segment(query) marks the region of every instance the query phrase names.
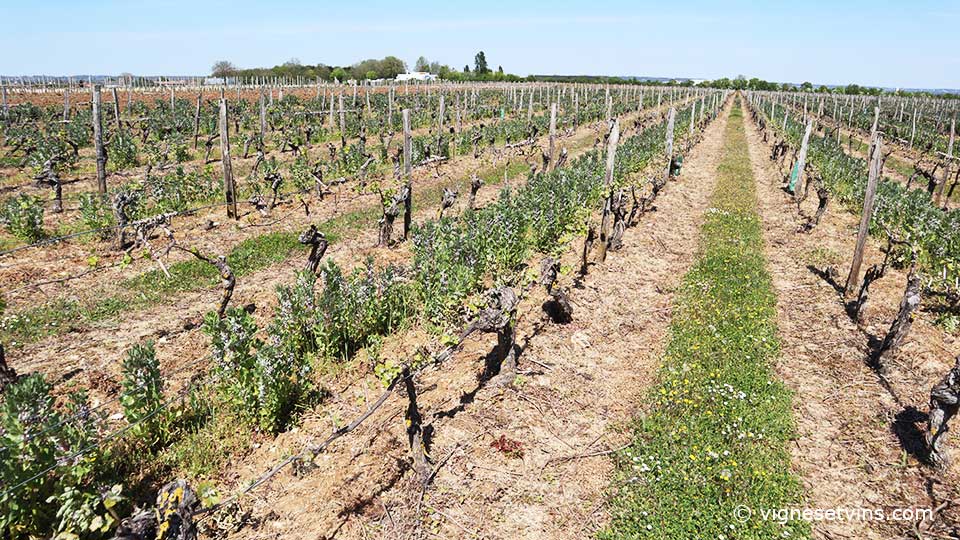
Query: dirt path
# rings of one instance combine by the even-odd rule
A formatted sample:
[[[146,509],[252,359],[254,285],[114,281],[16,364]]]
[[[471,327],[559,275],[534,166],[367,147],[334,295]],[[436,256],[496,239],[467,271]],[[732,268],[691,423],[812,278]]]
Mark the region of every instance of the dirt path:
[[[759,209],[764,222],[767,256],[778,297],[778,326],[781,334],[782,352],[779,373],[796,394],[794,401],[799,434],[793,449],[793,462],[803,480],[809,508],[879,508],[888,512],[896,508],[934,508],[958,496],[955,472],[940,478],[902,449],[901,438],[909,449],[916,444],[917,415],[911,408],[925,412],[928,389],[947,371],[960,347],[956,340],[921,318],[917,320],[889,378],[890,391],[865,363],[871,337],[882,336],[894,314],[905,282],[904,272],[892,270],[871,288],[871,306],[864,325],[859,327],[849,319],[834,287],[815,273],[833,265],[844,279],[854,245],[858,217],[832,205],[818,227],[809,234],[795,233],[799,224],[795,203],[780,189],[781,180],[768,158],[770,151],[747,118],[751,160],[758,183]],[[956,532],[957,513],[951,502],[933,524],[910,521],[822,521],[812,524],[815,538],[933,538],[924,534]],[[871,239],[863,268],[882,257]],[[917,524],[923,533],[912,531]]]
[[[623,445],[629,436],[618,431],[637,413],[641,397],[653,377],[666,341],[675,286],[694,259],[703,214],[713,187],[727,110],[706,132],[704,140],[687,157],[681,178],[666,187],[657,201],[658,211],[643,215],[638,227],[626,231],[624,249],[610,253],[605,264],[594,266],[582,286],[570,293],[575,305],[574,321],[567,325],[546,324],[540,317],[540,296],[525,301],[518,327],[521,376],[510,389],[478,385],[478,373],[496,341],[492,335],[472,342],[453,361],[422,379],[419,404],[431,431],[430,455],[442,465],[420,503],[421,487],[407,472],[400,400],[394,401],[339,448],[320,457],[320,467],[299,479],[286,472],[246,503],[255,523],[241,531],[240,538],[379,538],[460,537],[553,539],[588,537],[607,520],[604,499],[612,466],[607,450]],[[317,417],[349,418],[359,407],[344,411],[343,404],[361,396],[356,385]],[[511,456],[490,446],[503,436],[506,443],[517,442],[519,450]],[[578,242],[564,258],[564,265],[573,265]],[[249,464],[271,454],[269,448]],[[303,429],[315,432],[321,421]]]

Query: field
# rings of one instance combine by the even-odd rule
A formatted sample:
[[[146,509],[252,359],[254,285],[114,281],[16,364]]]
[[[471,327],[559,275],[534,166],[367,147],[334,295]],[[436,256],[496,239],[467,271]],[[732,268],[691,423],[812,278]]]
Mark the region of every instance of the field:
[[[0,528],[5,538],[672,538],[960,538],[957,471],[951,464],[952,418],[960,397],[960,210],[954,129],[956,101],[691,87],[527,82],[358,85],[320,84],[161,88],[9,88],[0,133],[0,453]],[[807,507],[861,513],[841,519],[812,519],[788,511]]]

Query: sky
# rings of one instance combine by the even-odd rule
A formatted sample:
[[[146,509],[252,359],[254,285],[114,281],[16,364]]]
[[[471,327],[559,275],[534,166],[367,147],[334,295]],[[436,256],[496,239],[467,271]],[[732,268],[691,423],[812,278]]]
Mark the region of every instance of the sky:
[[[0,0],[5,29],[0,35],[0,75],[136,74],[141,75],[204,75],[217,60],[228,60],[241,67],[274,66],[294,57],[306,64],[348,65],[363,59],[396,55],[412,66],[419,55],[461,69],[482,49],[490,66],[520,75],[541,74],[640,75],[714,79],[741,75],[779,82],[930,88],[960,88],[960,1],[891,0],[693,1],[674,0],[670,2],[595,0],[590,2],[550,1],[374,1],[130,0]]]

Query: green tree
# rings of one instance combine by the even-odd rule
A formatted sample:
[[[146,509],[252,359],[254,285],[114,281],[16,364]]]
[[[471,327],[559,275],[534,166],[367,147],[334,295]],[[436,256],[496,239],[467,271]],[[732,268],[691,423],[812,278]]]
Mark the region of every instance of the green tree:
[[[850,95],[858,95],[863,93],[863,88],[856,84],[850,84],[843,88],[843,93]]]
[[[464,68],[463,72],[466,73],[470,73],[470,69],[469,65],[465,65]]]
[[[485,54],[482,50],[475,55],[475,73],[479,75],[484,75],[490,72]]]
[[[341,82],[345,81],[349,76],[346,70],[341,67],[336,67],[331,73],[331,78]]]
[[[380,63],[380,67],[378,71],[381,78],[396,78],[397,75],[407,72],[407,67],[405,62],[395,56],[386,56]]]
[[[228,61],[222,60],[215,63],[212,68],[211,71],[212,76],[216,77],[225,78],[234,75],[237,71],[236,66]]]
[[[421,72],[425,72],[429,71],[430,64],[427,58],[421,55],[416,61],[414,71]]]

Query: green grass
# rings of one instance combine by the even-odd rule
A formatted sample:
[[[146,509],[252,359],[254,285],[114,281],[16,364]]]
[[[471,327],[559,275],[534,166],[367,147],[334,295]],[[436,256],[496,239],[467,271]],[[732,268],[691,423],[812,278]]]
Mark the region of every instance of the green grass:
[[[780,522],[758,518],[760,510],[790,507],[800,500],[800,482],[791,472],[787,442],[794,436],[790,392],[776,379],[772,366],[780,352],[775,323],[775,297],[765,264],[761,223],[756,211],[755,183],[748,154],[740,106],[733,109],[725,133],[717,185],[703,227],[699,258],[685,277],[678,293],[671,335],[657,384],[651,389],[648,412],[637,420],[633,444],[617,456],[618,466],[613,496],[613,520],[598,536],[603,539],[624,538],[685,539],[694,538],[763,539],[810,536],[806,522]],[[741,504],[753,510],[755,515],[744,522],[736,518],[735,509]]]

